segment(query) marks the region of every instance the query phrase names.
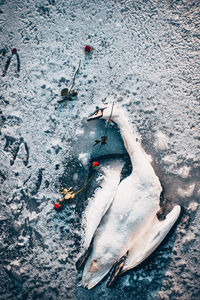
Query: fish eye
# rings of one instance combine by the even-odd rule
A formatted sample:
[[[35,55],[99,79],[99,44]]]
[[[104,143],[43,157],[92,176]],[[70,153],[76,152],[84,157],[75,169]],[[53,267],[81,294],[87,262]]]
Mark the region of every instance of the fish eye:
[[[100,109],[97,109],[94,114],[95,115],[97,115]]]
[[[99,108],[97,105],[96,110],[94,113],[94,115],[98,115],[99,112],[101,112],[103,116],[103,113],[104,109],[107,109],[105,108]]]

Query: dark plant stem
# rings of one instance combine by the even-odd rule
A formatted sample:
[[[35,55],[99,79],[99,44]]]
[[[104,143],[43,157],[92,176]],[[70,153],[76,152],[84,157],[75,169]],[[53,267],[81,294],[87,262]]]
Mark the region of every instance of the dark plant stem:
[[[17,61],[17,72],[20,72],[20,61],[18,53],[16,53]]]
[[[75,73],[72,81],[72,85],[70,89],[69,90],[69,95],[72,90],[74,86],[76,77],[77,73],[78,74],[80,67],[81,63],[81,59],[79,62],[79,65]]]
[[[4,77],[5,76],[11,61],[12,56],[9,56],[6,62],[4,72],[3,71],[2,77]]]

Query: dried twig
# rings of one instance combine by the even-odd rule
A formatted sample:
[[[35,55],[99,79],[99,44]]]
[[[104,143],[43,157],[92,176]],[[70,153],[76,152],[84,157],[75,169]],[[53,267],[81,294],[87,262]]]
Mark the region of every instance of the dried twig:
[[[107,123],[103,137],[102,135],[100,140],[95,140],[95,144],[92,146],[97,146],[95,145],[100,144],[99,151],[101,148],[101,146],[107,144],[108,135],[107,134],[109,124],[111,120],[113,111],[114,103],[113,101],[112,106],[111,113],[107,122]]]
[[[17,52],[17,49],[15,48],[13,48],[12,53],[8,58],[6,62],[4,70],[2,76],[3,77],[5,76],[10,65],[12,57],[15,55],[17,59],[17,71],[19,74],[20,70],[20,61],[19,56]]]
[[[72,90],[74,86],[76,77],[79,71],[81,63],[81,59],[79,62],[79,65],[76,71],[72,80],[72,84],[69,90],[67,89],[69,88],[64,88],[61,92],[62,99],[57,101],[58,102],[60,103],[66,100],[72,100],[71,98],[75,97],[75,95],[76,97],[78,93]]]
[[[80,68],[81,62],[81,61],[80,59],[78,68],[75,73],[72,81],[72,85],[70,89],[69,90],[69,95],[72,90],[74,86],[75,82],[76,76],[78,73]]]

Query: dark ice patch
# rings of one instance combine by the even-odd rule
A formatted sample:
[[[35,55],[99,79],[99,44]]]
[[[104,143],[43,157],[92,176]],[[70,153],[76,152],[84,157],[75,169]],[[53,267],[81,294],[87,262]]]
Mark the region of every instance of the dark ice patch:
[[[41,167],[38,171],[37,178],[37,180],[36,180],[34,189],[32,189],[31,194],[32,195],[36,195],[38,192],[40,188],[42,181],[43,177],[43,173],[44,169],[42,168]]]
[[[39,4],[36,4],[36,10],[39,14],[41,16],[45,17],[49,17],[50,15],[50,8],[48,6],[44,6]]]
[[[7,220],[11,218],[10,210],[8,209],[9,208],[3,205],[0,205],[0,222],[3,221]]]
[[[29,150],[28,145],[24,140],[22,137],[18,139],[15,138],[11,136],[6,135],[5,137],[6,141],[4,147],[4,151],[9,152],[11,153],[12,157],[12,158],[10,161],[10,163],[11,167],[14,163],[18,155],[20,149],[20,145],[23,144],[24,146],[24,152],[22,155],[22,160],[25,166],[29,165],[28,164],[29,158]]]
[[[39,203],[37,198],[28,196],[26,192],[23,190],[19,191],[21,192],[21,201],[24,201],[26,203],[27,209],[31,212],[35,211],[36,212],[38,213],[39,211],[38,206],[39,208],[40,203]]]
[[[4,151],[9,152],[12,154],[13,158],[14,159],[10,160],[10,165],[13,165],[18,153],[19,149],[19,141],[15,138],[11,136],[6,135],[5,138],[6,138],[6,142],[4,147]]]
[[[2,184],[6,179],[6,177],[4,173],[0,170],[0,184]]]
[[[10,296],[8,290],[9,292],[11,285],[12,287],[12,281],[8,274],[3,266],[1,266],[0,269],[0,292],[1,290],[0,295],[1,299],[8,299],[10,298],[11,300],[11,294]]]
[[[72,186],[74,189],[74,191],[78,191],[86,182],[89,179],[88,174],[88,169],[87,169],[81,165],[80,161],[76,158],[72,159],[66,163],[64,172],[62,176],[61,176],[59,180],[60,184],[60,187],[63,187],[68,188]],[[72,203],[76,203],[76,211],[79,216],[80,216],[83,210],[84,206],[85,193],[85,189],[75,197]],[[78,180],[75,180],[73,176],[76,172],[79,175]]]
[[[8,116],[7,116],[5,124],[11,127],[18,126],[19,126],[22,121],[22,119],[18,117],[10,115]]]
[[[9,101],[5,99],[6,98],[1,95],[0,98],[0,104],[2,102],[4,104],[9,104]],[[1,113],[2,113],[2,112],[1,111]]]

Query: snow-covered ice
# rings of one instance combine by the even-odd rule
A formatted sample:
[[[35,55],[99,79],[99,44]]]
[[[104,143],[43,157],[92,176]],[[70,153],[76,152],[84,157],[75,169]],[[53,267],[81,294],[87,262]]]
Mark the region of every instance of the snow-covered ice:
[[[196,0],[186,1],[137,1],[71,0],[67,1],[55,0],[17,0],[0,1],[0,24],[1,28],[0,65],[2,75],[8,57],[15,46],[20,57],[21,69],[17,74],[17,57],[13,56],[6,74],[0,81],[0,122],[1,126],[0,143],[0,192],[1,196],[0,211],[0,247],[1,255],[0,278],[0,299],[7,299],[145,299],[199,299],[199,264],[197,259],[199,254],[199,199],[200,195],[199,168],[199,4]],[[77,190],[82,187],[90,175],[90,162],[97,159],[109,168],[109,161],[124,159],[127,163],[122,173],[128,173],[128,162],[125,149],[116,126],[111,124],[108,131],[108,145],[101,147],[93,147],[94,141],[102,136],[105,130],[105,123],[99,120],[92,124],[86,122],[87,117],[99,106],[111,98],[123,106],[133,127],[137,129],[138,135],[146,152],[151,156],[153,165],[164,189],[164,197],[161,201],[167,212],[175,202],[183,206],[183,214],[175,230],[154,254],[148,262],[124,275],[118,281],[114,289],[106,289],[104,282],[89,292],[78,286],[81,276],[75,269],[75,263],[83,248],[84,226],[84,216],[88,202],[98,184],[96,176],[79,196],[60,213],[54,212],[53,205],[61,197],[59,190],[61,186],[73,187]],[[61,89],[71,86],[72,80],[81,59],[80,70],[76,77],[74,90],[78,92],[77,99],[59,104]],[[93,46],[94,50],[86,56],[83,49],[86,44]]]

